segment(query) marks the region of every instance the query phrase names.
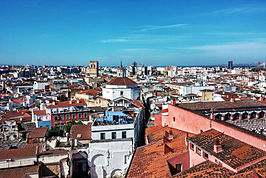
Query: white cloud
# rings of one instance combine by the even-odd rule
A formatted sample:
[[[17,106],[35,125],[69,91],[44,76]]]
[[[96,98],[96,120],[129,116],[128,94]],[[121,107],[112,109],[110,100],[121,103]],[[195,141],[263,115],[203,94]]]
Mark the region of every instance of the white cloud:
[[[121,51],[130,52],[149,52],[154,50],[155,49],[145,48],[126,48],[128,49],[124,49]]]
[[[250,42],[246,42],[242,43],[233,43],[229,44],[213,45],[194,46],[190,47],[180,48],[180,49],[197,50],[224,50],[241,50],[245,49],[249,50],[254,49],[259,50],[266,49],[266,43]]]
[[[153,26],[146,26],[140,29],[141,30],[136,30],[137,33],[138,31],[141,32],[153,30],[167,29],[176,28],[188,25],[189,24],[173,24],[169,25],[165,25]]]
[[[247,13],[253,13],[266,12],[266,8],[262,7],[240,7],[236,8],[231,8],[223,9],[215,11],[213,12],[216,14],[227,14],[231,15],[232,14]]]
[[[116,43],[123,42],[127,42],[132,40],[125,39],[119,38],[117,39],[113,39],[101,40],[102,43],[115,43],[118,42]]]

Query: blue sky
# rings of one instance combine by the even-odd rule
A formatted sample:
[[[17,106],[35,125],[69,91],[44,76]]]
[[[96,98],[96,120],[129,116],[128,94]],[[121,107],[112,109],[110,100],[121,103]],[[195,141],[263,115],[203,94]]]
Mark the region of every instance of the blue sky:
[[[232,60],[236,63],[250,63],[258,61],[265,61],[266,57],[266,0],[260,0],[152,0],[108,0],[104,1],[80,0],[0,0],[0,64],[67,65],[87,65],[89,60],[99,60],[101,65],[119,65],[121,60],[126,66],[137,60],[137,64],[154,65],[206,65],[225,64],[228,60]]]

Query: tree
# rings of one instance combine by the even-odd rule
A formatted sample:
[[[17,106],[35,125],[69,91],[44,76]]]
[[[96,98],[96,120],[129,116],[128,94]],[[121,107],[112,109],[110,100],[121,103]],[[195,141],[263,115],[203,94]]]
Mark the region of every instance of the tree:
[[[51,130],[50,128],[48,132],[49,133],[49,137],[52,136],[63,136],[63,130],[60,129],[60,127],[56,126],[52,127],[51,126]]]

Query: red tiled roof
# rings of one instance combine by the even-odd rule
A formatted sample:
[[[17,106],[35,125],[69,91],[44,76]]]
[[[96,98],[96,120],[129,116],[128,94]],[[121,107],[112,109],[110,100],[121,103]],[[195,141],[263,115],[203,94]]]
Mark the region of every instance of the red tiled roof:
[[[28,177],[24,175],[28,173],[38,173],[39,171],[39,165],[32,165],[34,166],[30,166],[20,167],[4,169],[0,170],[0,177],[5,178],[21,178]]]
[[[46,115],[46,110],[35,110],[33,111],[35,115]]]
[[[105,84],[109,85],[137,85],[137,83],[126,77],[117,77],[115,78]]]
[[[233,138],[218,131],[213,129],[212,129],[205,132],[203,132],[197,135],[190,138],[189,139],[190,141],[217,158],[226,164],[235,169],[247,164],[258,160],[261,158],[266,157],[266,152]],[[214,152],[213,146],[215,142],[218,138],[221,145],[222,145],[223,149],[222,151],[218,153]]]
[[[70,102],[71,101],[59,102],[54,105],[52,104],[47,106],[46,108],[50,108],[63,107],[77,106],[86,105],[86,102],[82,99],[78,100],[74,100],[73,100],[71,105]],[[80,102],[78,103],[77,101],[78,101]]]
[[[137,148],[129,169],[127,178],[136,177],[136,178],[143,177],[169,177],[170,175],[168,170],[168,166],[167,161],[168,160],[177,156],[187,151],[187,147],[185,144],[185,139],[187,135],[184,131],[183,133],[175,136],[171,142],[167,143],[167,148],[171,148],[171,152],[165,153],[165,145],[163,139],[160,140],[151,144],[140,147]]]
[[[93,89],[89,89],[82,91],[78,94],[87,94],[95,96],[99,94],[100,92],[101,94],[101,91]]]
[[[266,177],[266,160],[260,162],[256,164],[244,169],[241,171],[237,173],[231,171],[225,168],[221,165],[216,164],[208,160],[182,172],[172,177],[178,177],[182,178],[187,177],[185,178],[198,177],[233,177],[237,178],[242,177],[248,178],[252,177],[254,178],[254,175],[258,177]]]
[[[91,124],[87,124],[89,125],[73,125],[71,128],[71,139],[84,140],[91,140]],[[80,138],[79,136],[80,133]]]
[[[43,127],[39,128],[36,128],[29,133],[28,138],[44,138],[45,137],[48,130],[48,127]]]
[[[30,157],[35,157],[36,155],[36,153],[37,145],[27,145],[26,147],[18,149],[1,150],[0,151],[0,160],[13,159],[23,158]]]

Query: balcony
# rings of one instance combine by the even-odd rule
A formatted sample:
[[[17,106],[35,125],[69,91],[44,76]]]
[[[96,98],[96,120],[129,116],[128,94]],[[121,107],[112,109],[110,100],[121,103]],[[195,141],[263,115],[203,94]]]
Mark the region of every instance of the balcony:
[[[79,107],[81,108],[76,107],[72,109],[70,109],[57,111],[53,111],[50,113],[55,114],[65,114],[69,113],[78,112],[91,111],[87,108],[83,108]]]

